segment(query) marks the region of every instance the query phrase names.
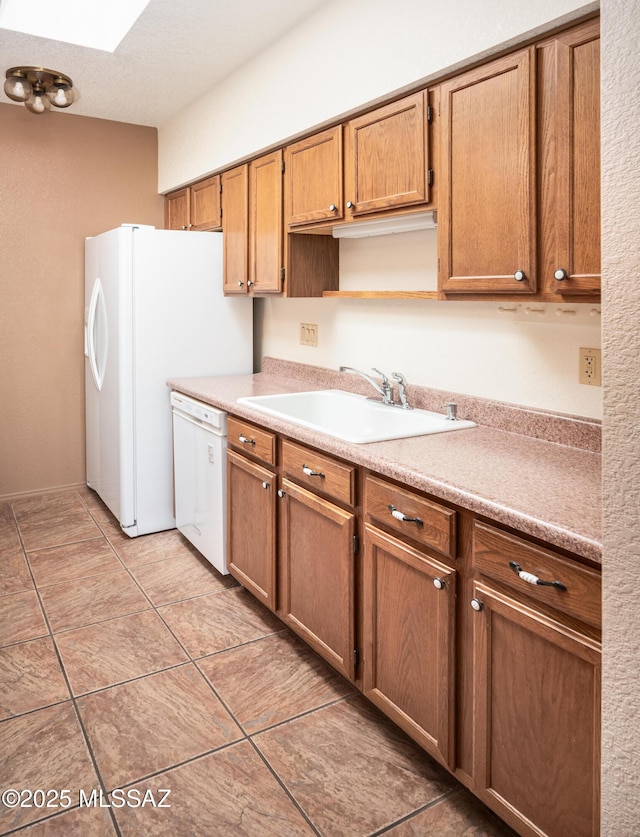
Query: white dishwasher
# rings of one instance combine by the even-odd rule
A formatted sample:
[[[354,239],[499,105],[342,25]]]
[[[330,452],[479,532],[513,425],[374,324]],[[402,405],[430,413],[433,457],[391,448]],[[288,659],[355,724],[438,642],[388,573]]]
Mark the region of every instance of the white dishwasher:
[[[226,474],[227,418],[226,413],[177,392],[171,392],[173,426],[174,494],[176,527],[221,574],[228,574],[226,555]]]

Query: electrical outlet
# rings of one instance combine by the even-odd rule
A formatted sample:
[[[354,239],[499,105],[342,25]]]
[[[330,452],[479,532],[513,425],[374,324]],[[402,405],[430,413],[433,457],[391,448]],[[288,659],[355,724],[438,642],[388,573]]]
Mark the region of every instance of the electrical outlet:
[[[595,386],[601,386],[601,349],[579,348],[579,383]]]
[[[318,328],[317,324],[309,323],[300,323],[300,345],[317,346],[318,338]]]

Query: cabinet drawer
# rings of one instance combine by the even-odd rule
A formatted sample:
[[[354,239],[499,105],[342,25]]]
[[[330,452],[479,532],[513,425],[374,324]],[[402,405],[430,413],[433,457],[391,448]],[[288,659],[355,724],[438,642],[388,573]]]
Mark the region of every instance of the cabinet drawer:
[[[450,558],[456,558],[456,512],[424,498],[411,490],[398,487],[372,476],[367,476],[365,483],[365,521],[375,524],[379,524],[398,533],[402,537],[408,537]]]
[[[282,448],[282,463],[285,474],[300,484],[327,495],[343,503],[351,506],[355,505],[355,478],[356,470],[355,466],[346,464],[307,448],[288,441],[283,441]]]
[[[232,417],[228,417],[228,444],[256,457],[266,463],[274,465],[276,461],[276,435],[267,430],[261,429],[248,422]]]
[[[474,566],[483,574],[497,580],[510,587],[585,623],[598,628],[601,624],[601,582],[600,573],[517,537],[476,521],[474,522],[473,555]],[[567,589],[534,583],[536,577],[541,581],[558,581]],[[529,582],[518,575],[518,570],[531,575]]]

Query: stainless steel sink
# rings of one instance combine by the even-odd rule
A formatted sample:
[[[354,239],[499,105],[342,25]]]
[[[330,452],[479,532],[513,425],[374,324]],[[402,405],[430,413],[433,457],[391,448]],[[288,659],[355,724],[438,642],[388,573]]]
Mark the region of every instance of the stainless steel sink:
[[[261,413],[287,420],[304,427],[322,432],[350,443],[365,443],[454,431],[475,427],[475,422],[463,420],[449,420],[442,414],[419,409],[407,410],[382,404],[364,396],[338,390],[323,390],[306,392],[245,397],[238,399],[238,403],[254,409]]]

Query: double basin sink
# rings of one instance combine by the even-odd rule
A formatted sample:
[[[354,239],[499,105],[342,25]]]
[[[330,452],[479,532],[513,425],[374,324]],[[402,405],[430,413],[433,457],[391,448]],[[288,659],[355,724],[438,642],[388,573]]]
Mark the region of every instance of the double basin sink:
[[[419,409],[405,409],[384,404],[361,395],[339,390],[322,390],[305,392],[243,397],[238,402],[261,413],[289,421],[301,426],[324,433],[347,442],[359,444],[460,430],[474,427],[475,423],[467,420],[449,419],[443,414]]]

